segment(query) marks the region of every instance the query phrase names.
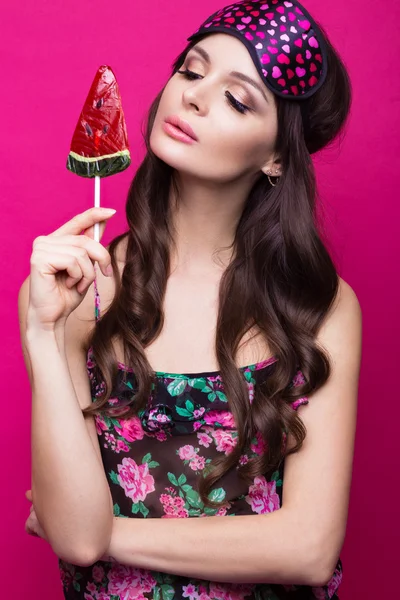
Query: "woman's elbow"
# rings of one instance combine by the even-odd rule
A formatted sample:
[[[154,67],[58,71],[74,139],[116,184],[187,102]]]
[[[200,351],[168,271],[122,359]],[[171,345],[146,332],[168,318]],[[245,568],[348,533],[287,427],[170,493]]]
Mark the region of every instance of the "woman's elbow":
[[[71,549],[63,547],[57,547],[56,545],[52,545],[53,552],[55,553],[57,557],[70,564],[81,567],[88,567],[92,565],[96,562],[102,557],[105,552],[102,553],[92,548],[88,548],[83,546]]]

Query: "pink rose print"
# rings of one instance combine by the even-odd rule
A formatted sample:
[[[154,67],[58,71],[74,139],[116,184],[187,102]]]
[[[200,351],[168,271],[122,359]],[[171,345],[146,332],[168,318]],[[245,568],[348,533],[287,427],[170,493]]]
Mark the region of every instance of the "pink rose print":
[[[257,442],[254,444],[253,442],[250,446],[251,450],[258,455],[262,455],[267,449],[267,446],[261,435],[261,434],[258,430],[256,433]]]
[[[93,579],[97,582],[101,582],[104,576],[104,571],[103,567],[97,565],[93,567],[92,574]]]
[[[211,582],[209,592],[210,599],[215,600],[244,600],[246,596],[250,595],[252,592],[252,584],[234,584],[215,582]]]
[[[204,457],[196,455],[195,457],[190,460],[189,465],[192,470],[197,471],[204,469],[206,462]]]
[[[127,452],[129,451],[129,447],[121,440],[117,440],[116,449],[117,454],[119,451]]]
[[[89,582],[86,587],[86,588],[91,594],[95,594],[97,593],[97,589],[94,583],[90,582]]]
[[[180,459],[185,460],[189,460],[195,456],[196,456],[196,452],[193,446],[191,445],[186,445],[179,448],[178,453]]]
[[[233,416],[231,412],[227,411],[223,411],[213,410],[215,411],[210,411],[205,415],[204,419],[207,425],[211,425],[218,421],[222,426],[227,427],[234,428],[235,424]]]
[[[197,600],[199,595],[196,588],[193,584],[190,583],[190,584],[186,586],[182,586],[183,594],[182,594],[184,598],[189,598],[189,600]]]
[[[240,465],[244,465],[248,463],[249,459],[247,455],[245,454],[240,456],[239,463]]]
[[[165,431],[160,430],[160,431],[155,432],[155,436],[157,440],[162,442],[167,440],[167,436]]]
[[[202,422],[200,421],[194,421],[193,424],[193,430],[196,431],[202,427]]]
[[[160,497],[160,502],[162,503],[164,510],[164,515],[160,518],[185,518],[189,516],[185,504],[184,499],[179,496],[174,496],[167,494],[162,494]]]
[[[299,369],[293,379],[293,385],[296,386],[300,385],[306,382],[303,374]]]
[[[249,493],[245,498],[246,502],[251,506],[252,511],[261,514],[270,513],[280,508],[280,502],[278,494],[276,492],[276,481],[267,482],[264,476],[259,476],[254,478],[254,484],[249,487]]]
[[[237,438],[233,437],[232,433],[220,429],[216,429],[213,433],[214,438],[216,442],[216,450],[223,452],[227,455],[231,452],[237,443]]]
[[[255,393],[254,387],[254,383],[252,382],[247,382],[248,389],[249,395],[249,401],[251,405],[253,401]]]
[[[103,418],[99,415],[95,415],[95,423],[98,436],[99,434],[100,436],[103,432],[108,430],[108,428]]]
[[[199,440],[199,445],[201,445],[207,448],[209,447],[212,442],[212,437],[211,437],[206,433],[205,433],[202,432],[197,434],[198,442]]]
[[[128,420],[124,420],[120,421],[121,425],[119,426],[115,426],[115,431],[128,442],[132,442],[143,439],[144,435],[140,419],[136,416],[135,416]]]
[[[118,480],[127,497],[131,498],[133,503],[144,501],[147,495],[151,492],[155,491],[154,478],[149,473],[149,467],[147,463],[139,465],[131,458],[124,457],[121,464],[117,465],[118,471]]]
[[[205,410],[205,407],[202,407],[199,409],[194,410],[193,415],[196,419],[200,417],[204,414]]]
[[[145,600],[144,593],[150,593],[156,585],[156,581],[151,575],[150,571],[127,566],[117,563],[115,563],[108,575],[109,580],[107,592],[122,598],[125,600]]]

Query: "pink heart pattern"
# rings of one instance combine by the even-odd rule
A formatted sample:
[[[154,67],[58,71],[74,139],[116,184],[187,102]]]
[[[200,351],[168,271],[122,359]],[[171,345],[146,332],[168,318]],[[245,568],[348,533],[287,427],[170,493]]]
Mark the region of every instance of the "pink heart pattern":
[[[228,33],[240,39],[248,48],[259,73],[268,88],[277,95],[287,98],[307,98],[314,94],[324,82],[326,74],[326,51],[324,41],[318,26],[306,9],[296,0],[271,0],[267,3],[263,0],[242,0],[218,10],[205,20],[202,24],[187,40],[190,41],[207,34],[218,32]],[[262,67],[268,63],[268,72]],[[288,25],[277,25],[289,21]]]

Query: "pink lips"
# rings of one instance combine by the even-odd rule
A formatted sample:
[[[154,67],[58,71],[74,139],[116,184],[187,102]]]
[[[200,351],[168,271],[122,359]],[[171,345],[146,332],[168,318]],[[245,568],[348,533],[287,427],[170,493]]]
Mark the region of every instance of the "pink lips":
[[[170,124],[179,129],[185,134],[191,138],[195,141],[199,141],[195,133],[191,127],[188,122],[182,119],[176,115],[173,115],[166,118],[165,122]]]

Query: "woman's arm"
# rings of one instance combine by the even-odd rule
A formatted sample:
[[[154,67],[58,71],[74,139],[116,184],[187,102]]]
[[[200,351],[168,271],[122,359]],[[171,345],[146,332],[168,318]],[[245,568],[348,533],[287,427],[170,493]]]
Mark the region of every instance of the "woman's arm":
[[[22,347],[32,390],[31,440],[32,444],[32,495],[36,513],[54,552],[66,561],[83,566],[93,563],[108,547],[112,528],[112,503],[110,491],[103,468],[93,416],[85,420],[80,409],[91,404],[90,384],[86,369],[86,358],[82,340],[87,331],[87,316],[93,295],[92,286],[79,307],[69,315],[65,324],[52,331],[37,330],[27,322],[29,295],[29,276],[21,286],[18,303]]]

